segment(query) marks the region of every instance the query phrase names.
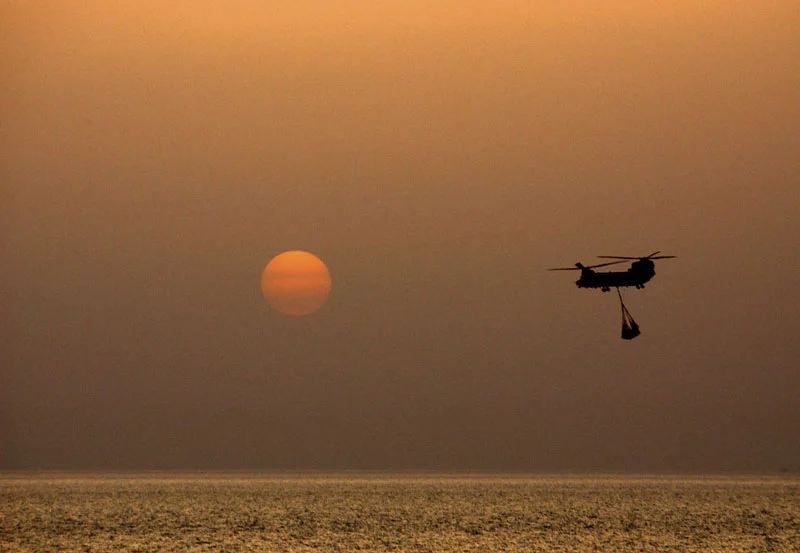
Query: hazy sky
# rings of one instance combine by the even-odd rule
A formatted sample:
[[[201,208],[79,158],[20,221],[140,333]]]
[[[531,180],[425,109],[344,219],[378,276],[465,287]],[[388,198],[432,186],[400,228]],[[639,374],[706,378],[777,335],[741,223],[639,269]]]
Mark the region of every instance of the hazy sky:
[[[535,1],[149,2],[5,2],[0,15],[2,226],[0,308],[0,468],[242,468],[716,471],[800,469],[800,16],[796,0],[748,2]],[[260,274],[271,257],[291,248],[311,251],[327,262],[334,282],[329,302],[315,315],[293,319],[271,310],[260,294]],[[657,249],[679,258],[657,262],[657,275],[644,291],[629,290],[625,300],[643,332],[635,341],[622,341],[617,295],[575,288],[576,273],[547,273],[548,267],[595,262],[595,255],[645,255]]]

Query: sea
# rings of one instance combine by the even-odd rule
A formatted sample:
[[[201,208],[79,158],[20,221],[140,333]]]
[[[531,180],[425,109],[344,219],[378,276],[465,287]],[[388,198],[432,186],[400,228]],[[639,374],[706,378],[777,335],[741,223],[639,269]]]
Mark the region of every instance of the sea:
[[[0,473],[0,552],[29,552],[371,552],[757,552],[800,552],[800,475],[750,476],[593,475],[320,473]]]

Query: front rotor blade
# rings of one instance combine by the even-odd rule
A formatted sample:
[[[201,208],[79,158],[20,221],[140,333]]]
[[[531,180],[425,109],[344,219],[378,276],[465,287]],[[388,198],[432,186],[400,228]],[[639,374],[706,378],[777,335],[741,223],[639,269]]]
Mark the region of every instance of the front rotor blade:
[[[645,257],[644,259],[649,259],[658,254],[659,252],[660,254],[660,250],[658,251],[656,251]]]
[[[653,260],[657,259],[661,259],[676,258],[676,256],[672,255],[665,255],[667,256],[663,256],[649,257],[649,259]]]

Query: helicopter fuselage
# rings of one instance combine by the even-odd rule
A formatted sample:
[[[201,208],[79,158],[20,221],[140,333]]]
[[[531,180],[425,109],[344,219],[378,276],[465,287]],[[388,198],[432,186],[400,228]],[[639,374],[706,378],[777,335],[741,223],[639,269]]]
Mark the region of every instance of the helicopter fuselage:
[[[627,271],[599,272],[595,271],[580,264],[577,264],[581,271],[581,275],[575,284],[580,288],[599,288],[603,291],[606,292],[613,288],[634,286],[636,288],[644,288],[645,283],[649,281],[655,276],[654,263],[648,259],[643,259],[633,263]]]

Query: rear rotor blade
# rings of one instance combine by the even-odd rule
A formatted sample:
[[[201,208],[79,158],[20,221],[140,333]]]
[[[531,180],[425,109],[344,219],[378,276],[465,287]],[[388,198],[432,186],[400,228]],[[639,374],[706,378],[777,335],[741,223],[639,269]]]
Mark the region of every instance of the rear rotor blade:
[[[621,260],[598,264],[585,267],[591,269],[607,266],[627,262],[626,258]]]
[[[598,258],[605,259],[612,259],[633,260],[660,259],[673,258],[676,256],[660,256],[656,255],[661,251],[656,251],[647,256],[643,257],[621,256],[597,256]]]

